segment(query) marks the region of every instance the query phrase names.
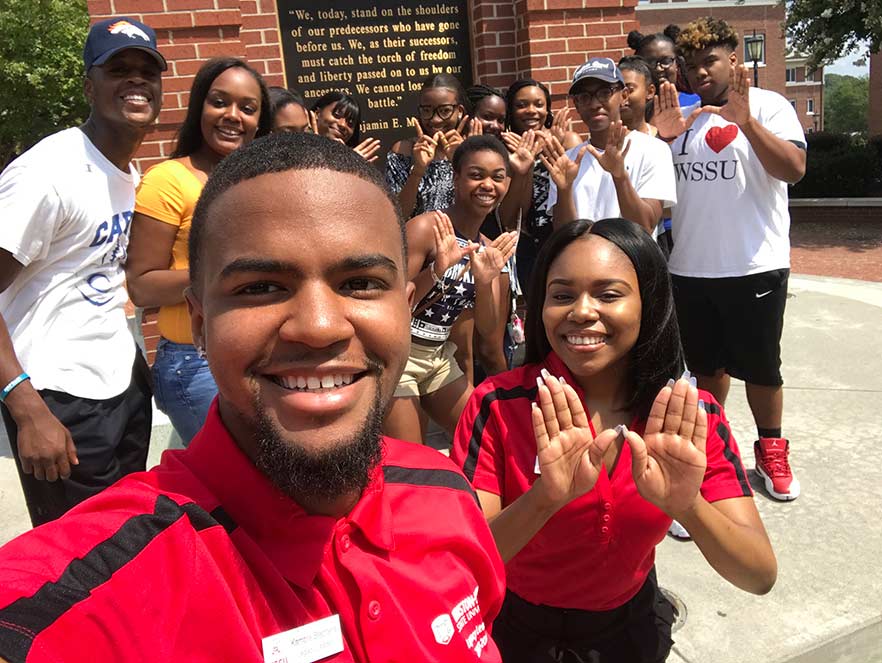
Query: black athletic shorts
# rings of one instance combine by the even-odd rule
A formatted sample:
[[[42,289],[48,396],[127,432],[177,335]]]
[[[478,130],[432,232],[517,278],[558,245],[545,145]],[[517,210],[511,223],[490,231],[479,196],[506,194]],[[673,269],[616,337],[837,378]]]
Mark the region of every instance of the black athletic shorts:
[[[789,274],[790,269],[780,269],[741,277],[719,278],[697,278],[672,275],[673,291],[687,366],[694,374],[710,376],[722,369],[730,375],[751,384],[766,386],[778,386],[782,385],[780,349]]]
[[[152,393],[149,370],[141,352],[137,349],[130,385],[124,392],[112,398],[101,400],[82,398],[55,390],[42,390],[38,392],[51,412],[70,432],[76,448],[79,464],[71,466],[71,477],[50,482],[22,472],[17,447],[17,427],[6,406],[0,407],[32,523],[35,527],[59,517],[74,506],[114,483],[127,474],[145,470],[152,424]]]
[[[658,590],[654,568],[643,586],[632,599],[619,608],[599,612],[559,608],[529,603],[510,591],[506,595],[500,614],[494,622],[492,634],[501,654],[503,663],[660,663],[666,660],[672,646],[671,631],[675,615],[674,607]]]

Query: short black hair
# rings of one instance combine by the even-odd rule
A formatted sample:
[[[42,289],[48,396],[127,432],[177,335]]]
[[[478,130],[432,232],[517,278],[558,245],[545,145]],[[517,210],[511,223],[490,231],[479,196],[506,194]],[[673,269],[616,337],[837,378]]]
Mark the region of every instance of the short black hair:
[[[272,112],[268,89],[261,75],[244,61],[237,58],[227,57],[211,59],[201,67],[194,78],[191,88],[186,116],[178,132],[175,148],[171,154],[171,158],[179,158],[192,155],[201,147],[204,141],[201,128],[202,113],[205,100],[215,79],[227,70],[236,67],[244,69],[256,80],[260,90],[261,104],[256,138],[268,134],[272,127]]]
[[[353,134],[346,143],[349,147],[353,147],[357,146],[361,139],[361,135],[360,122],[362,113],[360,104],[356,98],[342,91],[331,91],[321,96],[313,105],[312,110],[317,113],[322,109],[330,105],[335,105],[334,111],[337,116],[345,118],[349,123],[353,130]]]
[[[474,115],[480,103],[484,100],[491,97],[499,97],[505,104],[505,96],[497,89],[481,84],[476,84],[466,89],[466,95],[469,106],[467,110],[472,115]]]
[[[676,47],[677,39],[680,33],[680,27],[674,24],[670,24],[661,32],[645,35],[637,30],[633,30],[627,34],[627,42],[629,47],[633,50],[636,55],[643,55],[646,48],[657,41],[668,42],[672,47]]]
[[[383,174],[351,149],[335,141],[309,133],[275,133],[254,141],[230,154],[215,168],[202,191],[192,218],[188,247],[190,279],[191,287],[199,293],[201,259],[210,208],[217,198],[235,185],[265,174],[299,170],[326,170],[353,175],[376,186],[381,190],[392,206],[399,226],[404,254],[406,260],[406,241],[404,221],[397,197],[390,193]]]
[[[553,118],[551,108],[551,96],[549,88],[544,84],[534,79],[519,79],[512,83],[507,90],[505,99],[506,103],[506,118],[505,122],[506,128],[513,130],[512,123],[514,107],[514,99],[518,91],[527,87],[538,87],[543,91],[545,98],[547,113],[544,125],[546,128],[550,128],[553,122]]]
[[[298,104],[306,110],[305,100],[302,95],[297,91],[282,87],[276,86],[272,86],[268,88],[271,105],[271,112],[273,117],[282,109],[291,104]]]
[[[452,168],[455,173],[459,173],[462,162],[468,155],[478,152],[487,151],[492,151],[501,156],[505,165],[506,173],[510,175],[510,163],[508,150],[496,136],[487,134],[481,134],[466,138],[456,149],[451,160]]]
[[[447,73],[433,74],[424,80],[421,87],[421,92],[431,89],[437,89],[439,88],[451,90],[456,95],[456,103],[463,106],[465,108],[468,103],[465,91],[461,82],[454,75]]]
[[[549,238],[540,251],[531,278],[526,316],[526,363],[542,362],[551,350],[542,317],[547,279],[552,264],[568,245],[590,234],[597,235],[613,243],[629,258],[636,272],[641,300],[641,317],[639,334],[628,361],[630,393],[626,408],[641,418],[646,417],[657,394],[670,378],[679,378],[684,368],[684,361],[668,268],[661,250],[651,236],[636,224],[621,218],[610,218],[593,223],[587,220],[577,220],[558,229]]]

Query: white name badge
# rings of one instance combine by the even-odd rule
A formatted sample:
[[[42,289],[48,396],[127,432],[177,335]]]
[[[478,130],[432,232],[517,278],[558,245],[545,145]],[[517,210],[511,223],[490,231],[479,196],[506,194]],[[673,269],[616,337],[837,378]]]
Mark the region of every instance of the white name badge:
[[[263,655],[265,663],[312,663],[343,651],[344,647],[339,615],[332,616],[267,637],[262,640]]]

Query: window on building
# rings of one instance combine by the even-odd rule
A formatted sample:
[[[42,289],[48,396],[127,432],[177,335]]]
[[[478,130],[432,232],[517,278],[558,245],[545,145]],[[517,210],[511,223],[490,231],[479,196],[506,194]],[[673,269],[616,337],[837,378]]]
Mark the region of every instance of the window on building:
[[[765,65],[765,35],[761,34],[754,35],[743,35],[744,49],[743,48],[744,59],[744,63],[749,66],[753,64],[753,59],[751,56],[751,42],[759,42],[759,57],[756,62],[761,65]]]
[[[806,66],[805,69],[805,80],[808,81],[812,82],[816,80],[815,75],[816,72],[812,72],[808,66]]]
[[[786,82],[790,83],[792,82],[796,82],[797,78],[797,69],[794,67],[788,67],[785,71],[785,78]]]
[[[814,104],[814,98],[810,98],[806,100],[806,108],[807,114],[814,114],[815,107]]]

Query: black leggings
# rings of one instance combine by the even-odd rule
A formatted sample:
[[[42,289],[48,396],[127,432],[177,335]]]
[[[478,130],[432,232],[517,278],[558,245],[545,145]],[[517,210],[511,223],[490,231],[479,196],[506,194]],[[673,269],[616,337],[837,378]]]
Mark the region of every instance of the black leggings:
[[[660,663],[666,660],[672,646],[671,629],[674,618],[674,608],[658,590],[654,568],[640,590],[628,603],[612,610],[595,612],[531,604],[509,591],[499,615],[493,624],[493,637],[501,653],[503,663]]]

